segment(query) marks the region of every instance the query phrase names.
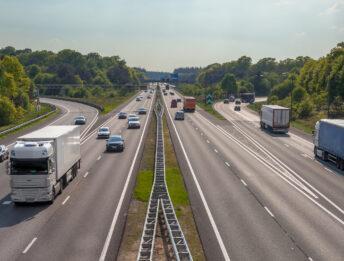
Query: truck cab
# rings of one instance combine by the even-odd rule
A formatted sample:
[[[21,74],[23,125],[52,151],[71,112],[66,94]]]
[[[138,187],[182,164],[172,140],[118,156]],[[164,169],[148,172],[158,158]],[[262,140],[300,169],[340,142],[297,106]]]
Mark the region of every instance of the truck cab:
[[[26,142],[17,142],[11,151],[10,164],[11,186],[12,190],[11,197],[13,202],[19,202],[52,201],[54,196],[53,188],[52,184],[56,184],[55,175],[55,171],[54,150],[52,144],[49,142]]]

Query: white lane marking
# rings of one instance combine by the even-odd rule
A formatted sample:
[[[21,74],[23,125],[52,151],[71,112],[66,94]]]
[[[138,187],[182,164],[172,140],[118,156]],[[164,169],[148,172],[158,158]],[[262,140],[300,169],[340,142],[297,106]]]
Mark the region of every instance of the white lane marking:
[[[241,181],[244,185],[245,186],[247,186],[247,184],[242,178]]]
[[[325,166],[325,170],[326,170],[331,173],[332,173],[334,172],[330,169],[326,167]]]
[[[265,206],[264,208],[269,214],[271,216],[274,218],[275,217],[271,211]]]
[[[4,205],[8,205],[12,203],[12,201],[5,201],[1,203]]]
[[[86,178],[88,176],[89,172],[86,172],[83,177]]]
[[[22,253],[25,254],[26,254],[35,242],[37,239],[37,237],[33,238],[32,240],[27,246]]]
[[[62,202],[62,206],[63,205],[69,200],[70,196],[65,197],[67,198]]]
[[[205,209],[218,242],[223,256],[226,261],[230,261],[230,259],[223,241],[216,224],[205,197],[194,171],[189,158],[186,153],[185,149],[180,137],[173,120],[170,113],[168,109],[166,108],[166,110],[168,113],[171,122],[176,134],[178,140],[181,146],[184,156],[186,160],[191,173],[197,189],[199,193]],[[166,105],[165,103],[165,107],[168,107]]]
[[[289,184],[311,201],[317,206],[329,215],[336,220],[342,225],[344,225],[344,221],[337,216],[332,212],[325,207],[310,196],[300,188],[295,185],[285,177],[278,173],[274,167],[274,166],[264,162],[260,157],[259,159],[259,155],[255,155],[252,150],[243,144],[241,144],[238,140],[231,136],[218,125],[217,126],[208,120],[200,114],[199,113],[200,117],[201,117],[211,125],[215,127],[225,136],[234,141],[246,151],[263,164],[269,168]],[[343,213],[344,211],[338,206],[319,191],[301,177],[296,173],[297,176],[304,182],[324,198],[332,205],[341,212]],[[311,194],[313,197],[318,198],[315,194]],[[309,193],[311,192],[306,191]]]
[[[208,140],[205,141],[209,144],[211,142]]]
[[[308,259],[309,261],[313,261],[314,260],[310,257],[308,257]]]
[[[300,155],[306,158],[313,159],[311,160],[315,159],[311,156],[307,154],[304,153]]]
[[[202,131],[201,136],[203,136],[203,132]]]
[[[224,163],[229,167],[230,167],[230,164],[227,162]]]
[[[101,158],[101,155],[99,155],[97,159],[98,162]]]
[[[289,145],[285,143],[284,146],[289,147]]]
[[[215,153],[219,153],[218,152],[215,148],[214,151]]]
[[[140,138],[139,144],[135,153],[134,158],[131,165],[126,181],[120,197],[116,210],[114,214],[113,219],[108,232],[101,254],[99,258],[99,261],[104,261],[106,257],[107,253],[110,243],[120,211],[121,210],[125,195],[127,191],[129,184],[134,168],[137,157],[143,141],[143,139],[147,125],[148,121],[149,121],[147,116],[147,118]],[[151,111],[152,104],[151,102],[148,114],[149,117]]]

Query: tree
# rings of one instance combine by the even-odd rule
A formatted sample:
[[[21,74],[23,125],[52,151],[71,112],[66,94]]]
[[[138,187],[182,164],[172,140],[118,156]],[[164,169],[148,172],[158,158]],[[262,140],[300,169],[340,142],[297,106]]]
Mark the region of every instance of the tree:
[[[307,93],[304,88],[300,87],[295,87],[297,88],[293,89],[292,98],[293,96],[293,101],[297,102],[298,103],[300,102],[306,97]]]
[[[229,73],[225,75],[221,82],[221,85],[220,85],[222,89],[227,95],[232,94],[237,95],[238,91],[238,88],[235,77],[233,74],[229,74]]]
[[[0,97],[0,126],[5,125],[7,125],[13,122],[15,118],[16,112],[16,110],[13,104],[7,97],[1,96]]]

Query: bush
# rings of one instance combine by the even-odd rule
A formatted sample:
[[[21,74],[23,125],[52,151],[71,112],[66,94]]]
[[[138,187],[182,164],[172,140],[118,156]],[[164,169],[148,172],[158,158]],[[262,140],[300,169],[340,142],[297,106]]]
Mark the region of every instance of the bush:
[[[11,123],[15,120],[16,110],[16,109],[12,102],[6,97],[0,97],[0,126],[3,125],[7,125]]]
[[[300,103],[297,110],[299,118],[306,118],[310,116],[314,108],[314,104],[308,99],[307,99]]]
[[[293,98],[293,101],[298,102],[296,103],[300,102],[306,97],[307,93],[305,89],[301,87],[297,87],[293,90],[292,94]]]

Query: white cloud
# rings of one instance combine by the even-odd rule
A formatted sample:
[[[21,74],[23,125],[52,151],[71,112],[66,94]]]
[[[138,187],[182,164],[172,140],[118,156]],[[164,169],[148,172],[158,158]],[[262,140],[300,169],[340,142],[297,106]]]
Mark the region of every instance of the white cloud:
[[[344,0],[339,0],[337,1],[336,1],[328,8],[323,12],[320,14],[325,15],[331,15],[340,13],[340,12],[344,14]]]

